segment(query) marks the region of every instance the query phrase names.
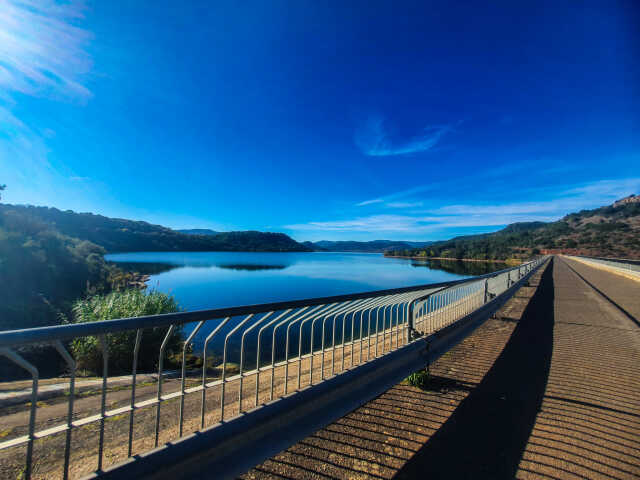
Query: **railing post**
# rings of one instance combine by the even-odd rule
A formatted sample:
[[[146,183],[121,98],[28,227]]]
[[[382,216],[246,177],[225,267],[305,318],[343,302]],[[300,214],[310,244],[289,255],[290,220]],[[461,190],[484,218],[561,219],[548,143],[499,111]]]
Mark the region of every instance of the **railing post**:
[[[414,301],[410,301],[407,316],[406,343],[408,344],[412,339],[414,335],[415,328],[414,323]]]
[[[485,279],[484,286],[484,303],[486,304],[488,300],[488,279]]]

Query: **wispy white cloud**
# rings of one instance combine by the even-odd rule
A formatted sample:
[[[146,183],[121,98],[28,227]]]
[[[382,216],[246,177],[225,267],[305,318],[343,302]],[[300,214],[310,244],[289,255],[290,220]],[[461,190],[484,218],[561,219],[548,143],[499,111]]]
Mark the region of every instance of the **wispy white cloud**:
[[[629,194],[640,192],[640,178],[631,178],[602,180],[558,189],[555,195],[549,200],[537,202],[519,202],[495,205],[450,205],[431,210],[423,211],[427,213],[449,215],[466,215],[470,214],[495,215],[524,214],[553,214],[562,215],[582,209],[587,209],[610,204],[614,201]]]
[[[483,215],[421,216],[397,215],[373,215],[338,221],[314,222],[299,224],[286,225],[285,228],[296,231],[341,232],[395,233],[423,234],[449,228],[477,227],[490,226],[499,226],[522,221],[552,221],[558,217],[547,215]]]
[[[60,2],[52,0],[0,0],[0,170],[3,182],[9,185],[8,197],[23,199],[36,203],[46,198],[62,183],[74,175],[71,171],[61,174],[54,170],[48,160],[47,140],[55,136],[54,125],[43,125],[25,121],[18,116],[18,103],[23,95],[40,98],[44,101],[69,101],[83,103],[92,95],[83,82],[91,67],[91,60],[85,48],[92,35],[77,25],[85,9],[83,2],[74,1]]]
[[[469,227],[497,227],[515,222],[536,221],[554,221],[569,213],[583,209],[594,208],[611,203],[615,200],[630,194],[640,192],[640,178],[627,178],[596,181],[578,185],[571,185],[558,188],[556,194],[544,201],[532,202],[515,202],[500,204],[463,204],[447,205],[431,210],[414,211],[407,215],[397,215],[377,214],[336,221],[311,222],[304,224],[286,225],[287,229],[303,232],[364,232],[376,234],[390,234],[397,233],[421,235]],[[411,203],[396,202],[404,207]]]
[[[391,208],[414,208],[419,207],[423,205],[423,202],[419,201],[415,202],[389,202],[385,203],[385,206]]]
[[[356,206],[364,206],[378,203],[382,203],[385,201],[381,198],[377,198],[375,199],[367,200],[356,204]]]
[[[384,118],[377,115],[372,115],[367,120],[357,131],[355,135],[355,142],[357,146],[365,155],[372,156],[394,156],[427,151],[433,148],[445,134],[452,130],[452,125],[430,126],[424,127],[419,135],[415,136],[404,141],[394,141],[385,126]]]
[[[422,193],[439,188],[442,184],[438,182],[434,182],[429,184],[420,185],[412,188],[397,192],[381,197],[360,202],[354,205],[357,206],[364,206],[379,203],[392,203],[396,200],[413,196],[417,194]]]
[[[82,84],[81,77],[91,69],[91,59],[84,49],[91,36],[87,31],[75,26],[73,22],[81,18],[85,8],[83,3],[75,1],[62,3],[52,0],[0,0],[0,88],[30,95],[44,96],[56,98],[65,97],[73,99],[90,97],[90,91]]]
[[[503,177],[507,177],[518,172],[522,174],[533,171],[537,172],[540,175],[556,175],[573,171],[579,170],[579,165],[568,163],[563,164],[557,163],[550,167],[545,168],[540,165],[540,161],[527,160],[527,161],[510,162],[470,174],[466,174],[459,172],[447,179],[420,185],[403,190],[394,192],[377,198],[356,203],[355,206],[364,206],[376,203],[389,203],[389,202],[416,196],[418,194],[436,190],[440,190],[454,186],[458,187],[462,182],[476,182],[480,179],[494,180]]]

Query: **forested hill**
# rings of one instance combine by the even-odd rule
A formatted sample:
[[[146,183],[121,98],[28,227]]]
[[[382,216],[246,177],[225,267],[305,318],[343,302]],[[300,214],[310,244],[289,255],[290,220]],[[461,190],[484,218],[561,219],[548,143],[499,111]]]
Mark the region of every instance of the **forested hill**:
[[[62,211],[54,208],[0,204],[0,221],[11,231],[11,225],[18,225],[22,223],[40,223],[54,231],[76,239],[86,240],[102,247],[108,252],[143,251],[309,251],[309,248],[295,241],[285,234],[251,231],[196,234],[186,234],[165,227],[144,222],[113,218],[87,213],[76,213],[72,211]]]
[[[640,258],[640,197],[630,196],[611,205],[570,214],[558,221],[549,223],[537,222],[514,223],[495,233],[457,237],[450,240],[436,242],[425,248],[403,249],[390,249],[385,251],[386,255],[404,256],[485,259],[527,258],[538,253],[562,253],[595,256],[629,258]]]
[[[389,250],[397,250],[410,249],[418,247],[423,247],[433,242],[421,242],[399,241],[385,240],[363,241],[330,241],[324,240],[313,242],[304,242],[305,245],[314,250],[321,251],[344,252],[361,252],[365,253],[382,252]]]

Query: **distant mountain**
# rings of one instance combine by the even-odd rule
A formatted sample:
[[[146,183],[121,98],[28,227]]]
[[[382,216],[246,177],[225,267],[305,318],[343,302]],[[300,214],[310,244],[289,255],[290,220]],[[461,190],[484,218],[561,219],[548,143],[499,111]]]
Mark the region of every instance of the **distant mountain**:
[[[11,230],[11,224],[32,223],[44,224],[51,230],[76,239],[89,241],[104,248],[108,252],[145,251],[309,251],[309,248],[295,241],[283,233],[275,233],[251,231],[198,234],[186,234],[165,227],[144,222],[107,217],[90,213],[77,213],[69,210],[63,211],[54,208],[0,204],[1,221]]]
[[[179,230],[174,230],[180,233],[194,235],[216,235],[221,232],[219,232],[209,229],[177,229]]]
[[[334,251],[346,252],[381,253],[387,250],[403,249],[420,247],[431,244],[433,242],[421,242],[399,241],[383,240],[365,241],[330,241],[324,240],[315,242],[304,242],[305,245],[317,251]]]
[[[402,256],[486,259],[526,258],[539,253],[560,253],[607,257],[640,258],[640,197],[632,195],[616,202],[612,205],[570,214],[555,222],[525,222],[511,224],[494,233],[456,237],[450,240],[435,242],[425,248],[393,249],[385,254]]]

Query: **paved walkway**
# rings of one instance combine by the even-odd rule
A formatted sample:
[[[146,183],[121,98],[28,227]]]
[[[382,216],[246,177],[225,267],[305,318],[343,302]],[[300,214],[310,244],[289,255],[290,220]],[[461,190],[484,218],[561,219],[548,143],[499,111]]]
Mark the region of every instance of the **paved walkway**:
[[[530,282],[537,288],[522,288],[515,301],[431,367],[435,378],[427,391],[402,384],[246,473],[246,479],[279,478],[542,478],[550,479],[592,478],[625,479],[640,478],[640,331],[635,303],[640,295],[640,283],[556,257],[551,265]],[[527,307],[519,310],[518,301]]]

